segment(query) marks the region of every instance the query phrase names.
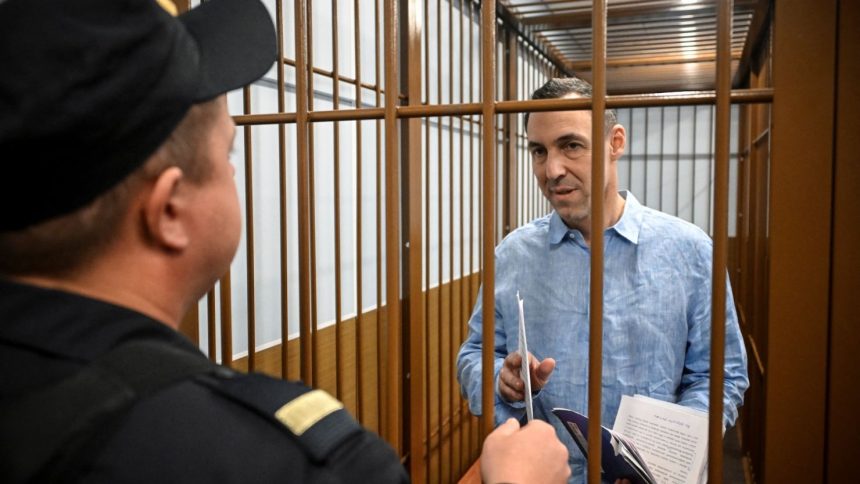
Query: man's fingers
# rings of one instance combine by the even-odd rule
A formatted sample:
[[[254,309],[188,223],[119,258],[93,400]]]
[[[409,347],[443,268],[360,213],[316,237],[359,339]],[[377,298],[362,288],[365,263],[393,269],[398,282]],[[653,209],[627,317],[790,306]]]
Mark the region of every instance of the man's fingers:
[[[522,362],[521,355],[520,357],[519,353],[514,352],[507,355],[504,361],[504,365],[513,370],[519,370]]]
[[[517,377],[513,377],[513,378],[506,374],[507,373],[504,368],[500,375],[500,392],[505,399],[511,402],[523,400],[524,396],[522,390],[523,384],[522,380]]]
[[[548,380],[550,376],[554,370],[556,363],[553,358],[547,358],[540,362],[536,367],[533,372],[536,384],[542,387]]]

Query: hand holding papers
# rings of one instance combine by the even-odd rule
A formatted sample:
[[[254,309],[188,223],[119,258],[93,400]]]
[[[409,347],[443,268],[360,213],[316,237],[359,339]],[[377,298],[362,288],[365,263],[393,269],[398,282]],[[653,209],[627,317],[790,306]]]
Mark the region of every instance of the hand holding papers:
[[[699,484],[706,481],[708,420],[706,413],[675,404],[637,395],[633,397],[624,395],[612,430],[602,427],[601,467],[605,478],[611,481],[625,477],[635,484],[670,483]],[[564,424],[583,454],[587,457],[587,441],[588,417],[567,409],[556,408],[552,411]]]
[[[523,302],[517,293],[519,312],[518,348],[505,357],[499,376],[498,391],[504,400],[508,402],[525,402],[527,406],[527,413],[530,421],[533,416],[532,407],[532,393],[540,390],[548,381],[555,367],[555,360],[551,358],[546,358],[542,360],[538,360],[529,352],[526,337]]]

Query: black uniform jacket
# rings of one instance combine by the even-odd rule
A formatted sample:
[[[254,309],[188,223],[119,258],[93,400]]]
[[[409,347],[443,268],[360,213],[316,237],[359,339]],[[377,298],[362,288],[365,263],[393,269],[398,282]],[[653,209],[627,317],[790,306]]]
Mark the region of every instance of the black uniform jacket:
[[[250,405],[219,392],[217,378],[187,378],[164,388],[137,402],[123,415],[107,441],[72,480],[84,482],[383,482],[406,482],[408,478],[396,454],[374,434],[359,428],[334,448],[326,447],[326,456],[316,455],[284,424],[253,409],[256,390],[272,395],[308,392],[303,385],[256,375],[232,374],[231,384],[249,397]],[[165,325],[135,311],[78,295],[19,284],[0,279],[0,404],[17,399],[68,378],[117,345],[137,339],[154,340],[200,356],[199,349],[183,336]],[[21,436],[0,435],[0,462],[9,458],[9,450]],[[32,423],[34,435],[38,435],[39,421]],[[324,442],[329,430],[319,432]],[[347,414],[350,426],[359,427]]]

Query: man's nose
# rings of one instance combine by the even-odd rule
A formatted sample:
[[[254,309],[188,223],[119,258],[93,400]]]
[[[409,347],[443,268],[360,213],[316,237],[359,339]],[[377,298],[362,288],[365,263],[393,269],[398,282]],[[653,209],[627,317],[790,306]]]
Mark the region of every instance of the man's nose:
[[[566,171],[562,154],[552,149],[547,155],[547,159],[545,165],[547,179],[554,180],[562,177],[565,175]]]

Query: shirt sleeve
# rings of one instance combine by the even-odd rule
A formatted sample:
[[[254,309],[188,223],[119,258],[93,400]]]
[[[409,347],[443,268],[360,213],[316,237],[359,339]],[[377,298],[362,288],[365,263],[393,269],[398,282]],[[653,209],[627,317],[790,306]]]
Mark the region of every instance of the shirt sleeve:
[[[482,415],[481,399],[482,363],[481,357],[482,345],[482,300],[483,286],[479,291],[475,307],[468,324],[468,335],[459,352],[457,362],[457,376],[460,384],[462,396],[468,400],[470,412],[475,415]],[[493,387],[494,391],[494,419],[497,425],[509,418],[521,419],[525,413],[525,406],[523,402],[517,402],[511,403],[504,400],[498,392],[498,378],[504,359],[508,355],[507,344],[507,335],[504,329],[504,316],[500,311],[497,296],[495,312],[494,359]]]
[[[709,405],[711,321],[712,253],[711,244],[709,243],[700,248],[696,272],[693,278],[688,310],[688,337],[684,371],[681,382],[679,404],[706,411]],[[727,276],[726,285],[725,356],[724,367],[723,428],[731,427],[737,418],[738,408],[743,402],[743,395],[749,384],[747,369],[747,356],[739,326],[730,284]]]

